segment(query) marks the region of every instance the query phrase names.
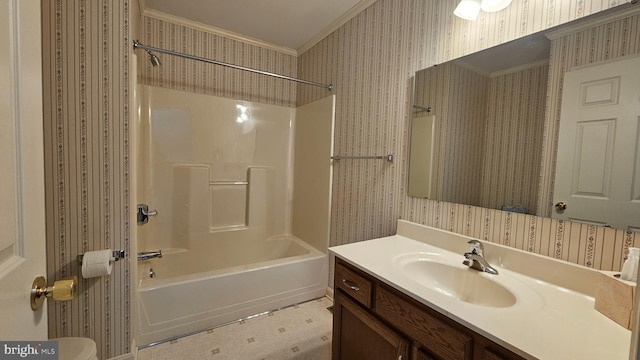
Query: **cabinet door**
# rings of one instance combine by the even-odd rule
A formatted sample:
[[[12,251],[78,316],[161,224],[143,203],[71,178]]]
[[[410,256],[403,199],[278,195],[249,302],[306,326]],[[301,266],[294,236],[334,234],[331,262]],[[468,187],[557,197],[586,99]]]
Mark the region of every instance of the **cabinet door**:
[[[501,352],[499,353],[492,351],[492,349],[486,348],[481,350],[479,353],[480,354],[479,359],[482,360],[510,360],[521,359],[521,358],[514,354],[506,354]]]
[[[423,348],[419,348],[416,346],[414,346],[413,351],[413,360],[440,360],[440,359],[436,357],[429,352],[427,350]]]
[[[451,320],[395,290],[386,286],[376,285],[375,304],[375,314],[395,328],[399,329],[417,343],[421,345],[423,349],[443,360],[473,360],[473,333]]]
[[[398,334],[383,324],[350,299],[340,290],[336,290],[334,297],[333,349],[332,360],[387,360],[391,359],[408,360],[409,342]]]
[[[473,358],[476,360],[525,360],[524,358],[487,339],[483,337],[478,337],[476,342],[476,346],[475,353],[477,355]]]

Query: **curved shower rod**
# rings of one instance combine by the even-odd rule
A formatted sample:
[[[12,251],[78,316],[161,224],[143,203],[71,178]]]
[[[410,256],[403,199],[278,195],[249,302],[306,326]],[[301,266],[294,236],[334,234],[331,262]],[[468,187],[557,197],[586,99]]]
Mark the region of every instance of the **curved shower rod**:
[[[324,84],[273,73],[223,62],[200,57],[164,49],[141,44],[138,40],[133,40],[133,48],[136,49],[140,48],[146,50],[150,57],[151,62],[155,66],[161,64],[158,58],[152,51],[185,58],[204,62],[236,69],[260,74],[297,82],[306,84],[325,88],[331,91],[333,87],[332,84]]]

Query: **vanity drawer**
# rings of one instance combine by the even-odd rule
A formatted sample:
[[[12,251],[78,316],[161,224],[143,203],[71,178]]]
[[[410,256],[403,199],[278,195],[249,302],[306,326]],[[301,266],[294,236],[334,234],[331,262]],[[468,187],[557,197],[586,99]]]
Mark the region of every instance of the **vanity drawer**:
[[[437,354],[443,359],[473,359],[473,336],[459,330],[450,324],[447,320],[436,314],[426,310],[424,306],[402,298],[395,294],[395,290],[390,289],[385,286],[377,286],[375,297],[375,313],[388,323],[399,329],[430,351]]]
[[[340,289],[361,304],[369,308],[371,307],[372,295],[372,279],[358,270],[336,258],[334,280],[334,289]]]

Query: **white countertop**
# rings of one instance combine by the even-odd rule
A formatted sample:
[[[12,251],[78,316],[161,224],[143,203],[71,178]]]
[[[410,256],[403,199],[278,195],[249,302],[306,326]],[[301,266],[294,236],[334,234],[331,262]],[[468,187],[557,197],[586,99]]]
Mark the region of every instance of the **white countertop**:
[[[581,292],[557,285],[568,282],[565,275],[582,278],[576,280],[577,287],[588,288],[589,274],[593,270],[527,253],[516,249],[497,249],[497,245],[484,242],[486,259],[499,271],[499,275],[481,274],[509,289],[516,298],[516,303],[508,307],[488,307],[461,301],[428,288],[406,274],[401,265],[404,259],[420,254],[439,257],[439,261],[455,266],[466,267],[462,265],[464,250],[455,252],[427,243],[431,242],[441,245],[444,238],[449,249],[466,249],[467,237],[412,223],[404,222],[399,228],[398,235],[329,248],[331,253],[413,298],[525,358],[550,359],[592,359],[602,360],[629,359],[631,332],[594,309],[594,298],[586,291]],[[560,280],[534,278],[515,271],[515,262],[522,263],[525,268],[545,267],[550,276],[554,276]],[[489,254],[492,250],[500,254],[500,259],[492,260]],[[410,234],[414,239],[405,236]]]

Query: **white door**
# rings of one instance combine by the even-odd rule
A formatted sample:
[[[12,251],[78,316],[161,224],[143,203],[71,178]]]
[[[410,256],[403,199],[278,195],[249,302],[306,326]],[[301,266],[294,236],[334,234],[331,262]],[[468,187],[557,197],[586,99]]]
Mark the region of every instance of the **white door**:
[[[43,154],[43,120],[41,59],[40,0],[0,0],[0,197],[0,340],[47,340],[47,321],[46,306],[35,312],[30,309],[30,291],[33,280],[37,275],[45,275],[44,177]]]
[[[640,145],[639,140],[640,98],[640,57],[636,56],[570,71],[565,75],[558,144],[553,216],[556,218],[632,230],[640,230]],[[566,202],[566,210],[559,209],[559,202]]]

